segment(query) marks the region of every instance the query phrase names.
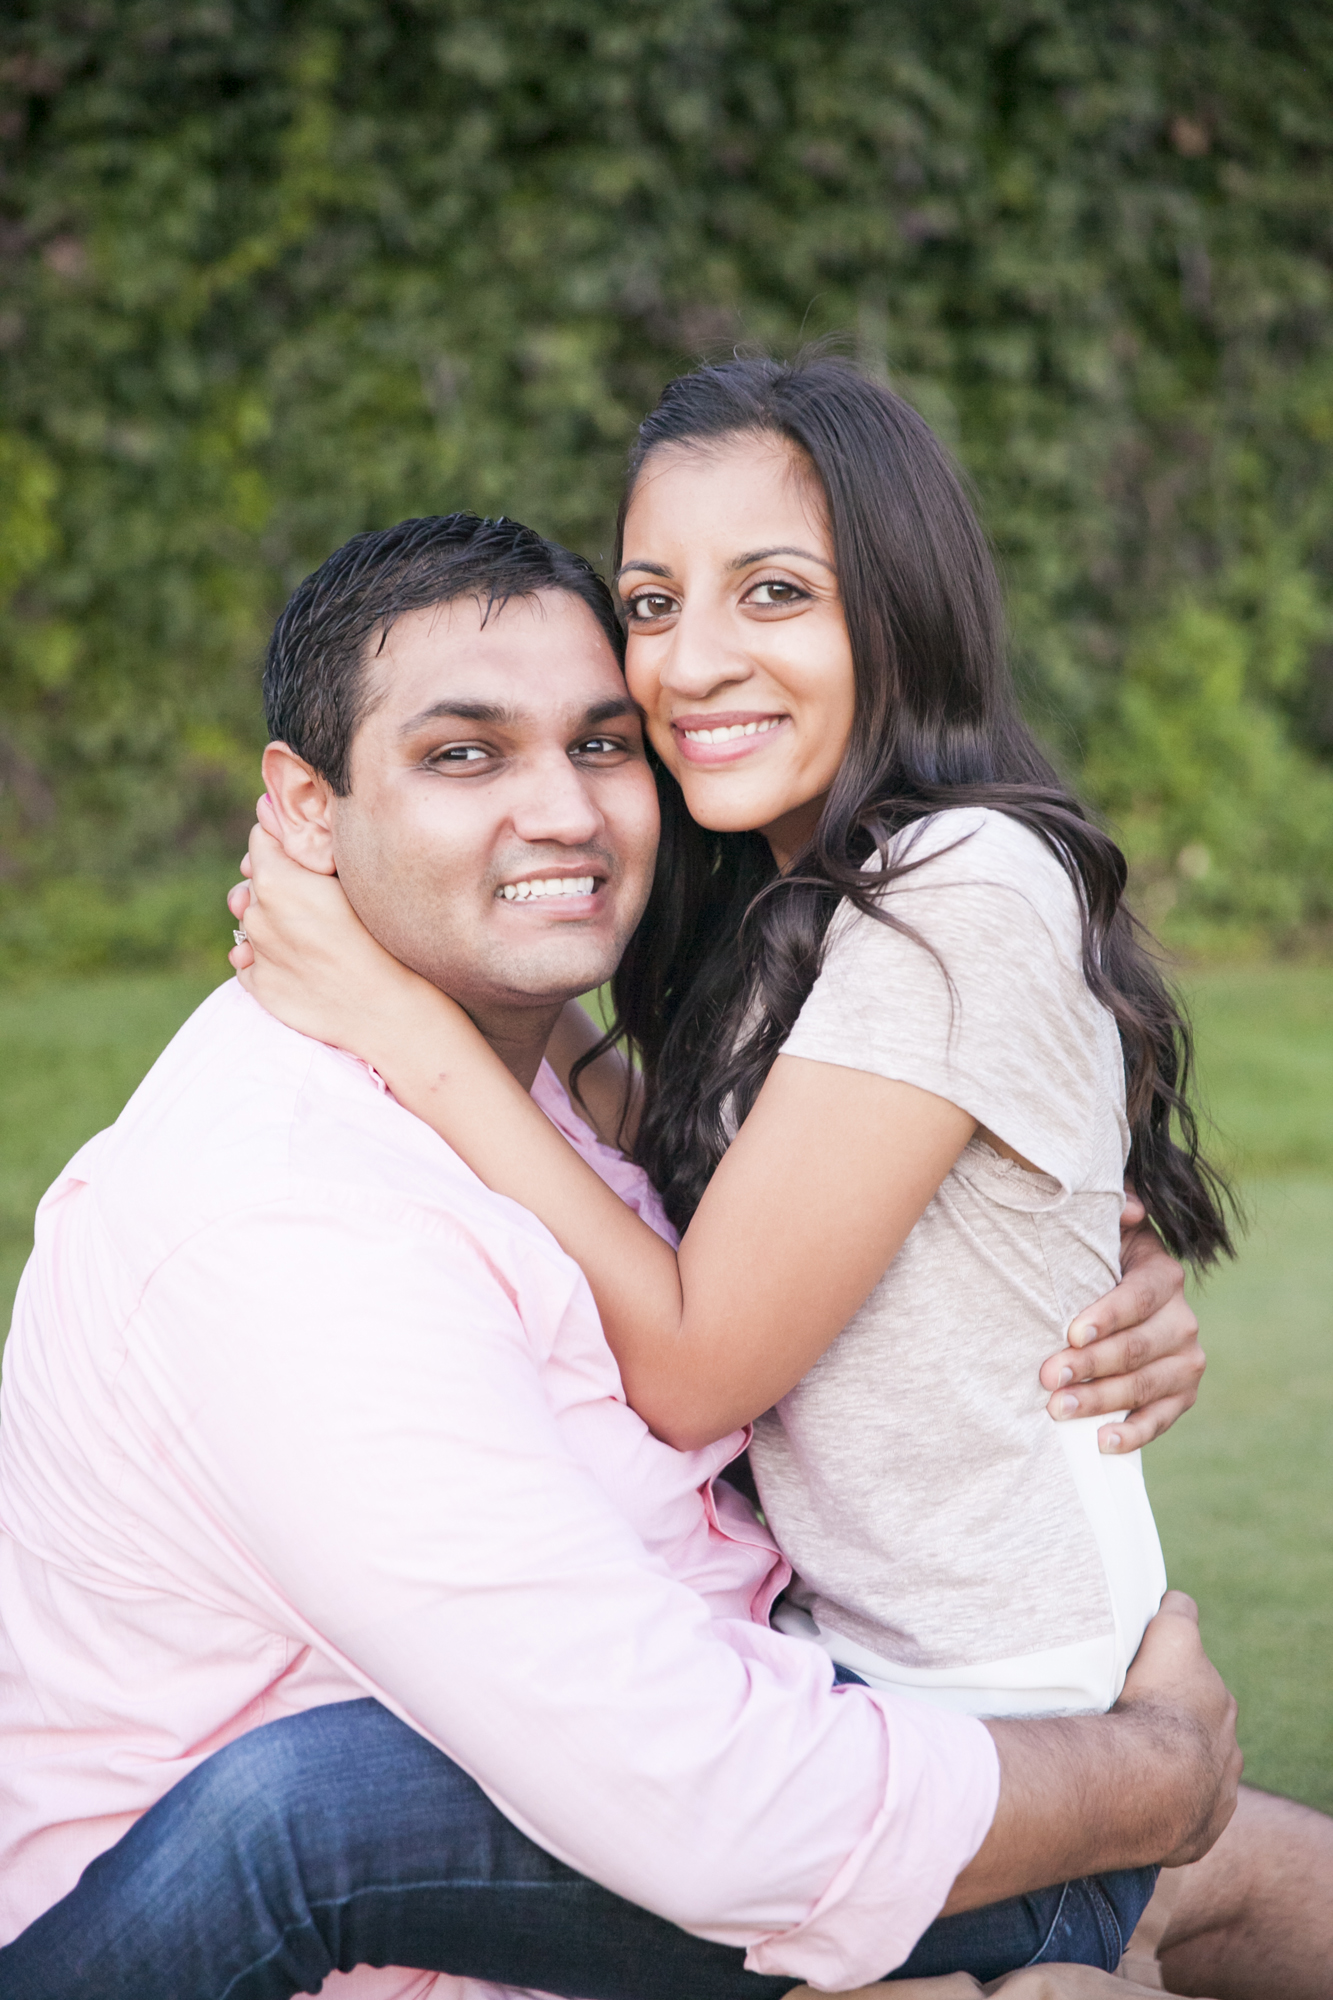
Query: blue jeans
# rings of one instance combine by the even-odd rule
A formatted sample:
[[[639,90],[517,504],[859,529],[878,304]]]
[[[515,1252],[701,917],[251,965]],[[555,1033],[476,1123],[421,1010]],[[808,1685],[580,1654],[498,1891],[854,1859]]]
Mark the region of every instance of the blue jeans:
[[[275,2000],[316,1991],[331,1971],[389,1964],[455,1973],[592,2000],[779,2000],[798,1981],[745,1972],[741,1950],[697,1939],[595,1884],[547,1854],[514,1828],[459,1767],[372,1699],[321,1707],[256,1729],[207,1759],[88,1867],[74,1890],[0,1953],[0,1992],[6,2000]],[[1152,1891],[1156,1870],[1144,1869],[1084,1880],[935,1922],[893,1978],[965,1969],[984,1981],[1025,1964],[1072,1960],[1112,1970]]]

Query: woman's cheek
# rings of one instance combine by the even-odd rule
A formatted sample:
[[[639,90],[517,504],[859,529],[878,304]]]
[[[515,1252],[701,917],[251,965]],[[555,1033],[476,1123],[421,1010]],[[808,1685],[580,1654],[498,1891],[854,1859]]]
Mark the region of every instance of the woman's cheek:
[[[682,765],[674,732],[668,723],[659,721],[649,710],[646,714],[646,734],[654,750],[673,776],[680,780]]]

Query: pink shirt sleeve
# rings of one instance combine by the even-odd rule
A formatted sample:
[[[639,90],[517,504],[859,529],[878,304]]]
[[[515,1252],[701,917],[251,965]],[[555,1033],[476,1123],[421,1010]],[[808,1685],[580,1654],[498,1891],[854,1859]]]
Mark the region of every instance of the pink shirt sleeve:
[[[548,1850],[623,1895],[700,1935],[749,1948],[749,1965],[841,1989],[871,1981],[901,1962],[989,1828],[998,1792],[997,1756],[982,1725],[884,1694],[832,1690],[826,1656],[755,1625],[713,1623],[700,1599],[651,1556],[562,1437],[542,1384],[541,1359],[581,1281],[571,1267],[569,1298],[553,1297],[550,1258],[528,1269],[520,1246],[503,1284],[475,1242],[434,1211],[329,1192],[272,1201],[202,1230],[156,1270],[128,1332],[137,1362],[120,1381],[140,1438],[158,1438],[178,1502],[217,1540],[220,1563],[274,1628],[322,1651],[466,1767],[506,1814]],[[208,1300],[226,1301],[226,1326],[207,1328]]]

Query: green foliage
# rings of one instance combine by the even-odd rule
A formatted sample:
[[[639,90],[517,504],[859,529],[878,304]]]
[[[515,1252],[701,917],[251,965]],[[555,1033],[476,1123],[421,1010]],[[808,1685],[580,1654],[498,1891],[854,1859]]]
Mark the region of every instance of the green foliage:
[[[268,623],[292,584],[349,533],[415,513],[467,506],[515,514],[599,557],[606,552],[622,457],[638,418],[671,372],[744,339],[787,349],[844,328],[863,366],[894,381],[953,443],[974,477],[1009,580],[1016,652],[1032,714],[1066,765],[1122,824],[1151,914],[1181,941],[1261,933],[1292,939],[1326,923],[1333,851],[1333,489],[1324,466],[1333,432],[1333,16],[1312,0],[939,0],[510,0],[132,0],[14,0],[0,29],[1,458],[0,463],[0,935],[38,936],[25,914],[36,881],[94,880],[99,909],[133,912],[155,878],[210,870],[244,833],[261,737],[255,674]],[[139,934],[130,915],[107,920],[108,952]]]

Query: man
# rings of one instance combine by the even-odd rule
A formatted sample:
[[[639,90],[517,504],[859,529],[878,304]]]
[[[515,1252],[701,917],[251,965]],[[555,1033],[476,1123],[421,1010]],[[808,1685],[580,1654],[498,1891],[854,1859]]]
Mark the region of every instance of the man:
[[[186,1025],[113,1128],[85,1147],[44,1201],[5,1368],[0,1460],[0,1706],[2,1901],[1,1993],[47,2000],[314,1991],[330,1976],[350,1994],[426,1994],[436,1982],[364,1966],[418,1966],[583,1994],[779,1994],[802,1979],[845,1988],[1013,1929],[1016,1897],[1043,1884],[1204,1854],[1229,1816],[1237,1768],[1229,1705],[1179,1601],[1157,1619],[1113,1715],[985,1726],[860,1688],[834,1688],[825,1656],[768,1630],[765,1613],[787,1573],[764,1533],[714,1476],[743,1441],[672,1453],[627,1410],[582,1277],[534,1219],[489,1192],[355,1060],[279,1026],[233,984]],[[539,1064],[562,1005],[608,976],[644,905],[653,858],[656,804],[603,590],[585,565],[515,526],[453,517],[358,539],[306,582],[279,623],[270,657],[267,784],[292,857],[338,874],[372,932],[465,1004],[513,1070],[627,1196],[651,1212],[651,1190],[580,1128]],[[1310,1980],[1264,1989],[1257,1972],[1291,1924],[1259,1930],[1229,1890],[1256,1858],[1249,1810],[1175,1923],[1186,1980],[1224,1946],[1251,1992],[1315,1993]],[[1302,1838],[1280,1830],[1264,1851],[1294,1853]]]

